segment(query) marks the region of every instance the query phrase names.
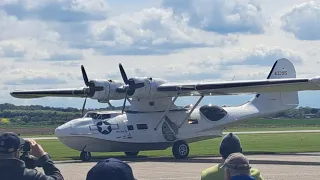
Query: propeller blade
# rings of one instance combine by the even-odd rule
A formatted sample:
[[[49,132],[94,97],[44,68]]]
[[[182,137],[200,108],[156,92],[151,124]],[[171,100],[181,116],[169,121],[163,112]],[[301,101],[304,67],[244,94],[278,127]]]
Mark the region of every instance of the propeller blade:
[[[123,104],[122,113],[123,114],[125,107],[128,93],[126,93],[125,99]]]
[[[87,87],[88,86],[90,85],[87,74],[83,65],[81,65],[81,69],[84,81]]]
[[[87,98],[86,96],[82,109],[82,118],[84,115],[84,110],[86,104]]]
[[[121,75],[125,84],[128,84],[129,82],[127,76],[121,63],[119,63],[119,67],[120,69]]]

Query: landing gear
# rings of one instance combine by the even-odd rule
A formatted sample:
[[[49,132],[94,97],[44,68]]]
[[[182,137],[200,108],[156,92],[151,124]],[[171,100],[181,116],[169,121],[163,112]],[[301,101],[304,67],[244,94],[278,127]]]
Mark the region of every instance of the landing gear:
[[[82,151],[80,155],[80,159],[84,162],[87,162],[91,160],[91,153],[89,152]]]
[[[178,141],[174,143],[172,148],[172,152],[176,159],[184,159],[188,157],[189,151],[189,147],[187,143],[185,141],[181,140],[179,141]]]
[[[130,157],[134,157],[138,155],[139,151],[137,152],[123,152],[127,155],[126,156]]]

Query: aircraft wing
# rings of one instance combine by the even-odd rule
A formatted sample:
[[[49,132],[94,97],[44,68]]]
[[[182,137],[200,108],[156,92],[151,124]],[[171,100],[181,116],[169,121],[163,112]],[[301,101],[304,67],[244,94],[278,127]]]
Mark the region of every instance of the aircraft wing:
[[[86,97],[85,88],[81,89],[53,89],[35,90],[29,90],[15,91],[10,93],[11,95],[12,96],[18,98],[25,98],[23,99],[33,98],[52,97]]]
[[[179,93],[182,95],[217,95],[227,95],[250,94],[258,93],[279,92],[306,91],[307,90],[320,90],[320,77],[316,77],[314,78],[299,78],[277,79],[254,80],[246,81],[235,81],[219,82],[215,82],[180,84],[168,84],[170,83],[163,84],[158,87],[158,91],[167,93],[173,95]]]

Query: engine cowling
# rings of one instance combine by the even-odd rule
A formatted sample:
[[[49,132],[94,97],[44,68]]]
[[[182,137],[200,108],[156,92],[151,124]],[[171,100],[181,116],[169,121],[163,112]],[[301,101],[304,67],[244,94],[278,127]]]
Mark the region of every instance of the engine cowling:
[[[164,80],[151,78],[144,77],[142,78],[132,78],[136,84],[143,83],[144,83],[144,86],[139,88],[135,89],[134,93],[131,97],[133,98],[140,99],[161,98],[163,95],[164,94],[159,92],[158,93],[157,88],[162,84],[166,82]]]
[[[92,80],[92,81],[95,85],[96,86],[102,86],[104,90],[100,91],[96,91],[92,97],[91,98],[91,99],[95,99],[99,101],[100,102],[107,102],[110,100],[116,100],[123,99],[125,96],[125,94],[116,92],[116,89],[124,85],[124,84],[125,83],[116,81],[110,80]]]

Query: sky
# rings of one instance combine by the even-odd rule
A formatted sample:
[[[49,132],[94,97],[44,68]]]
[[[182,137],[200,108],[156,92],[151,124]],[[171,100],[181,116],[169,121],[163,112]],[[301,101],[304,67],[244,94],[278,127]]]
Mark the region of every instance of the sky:
[[[47,106],[81,108],[84,100],[79,98],[61,98],[17,99],[10,96],[10,92],[17,89],[76,88],[85,86],[81,73],[80,66],[84,65],[90,79],[110,79],[122,81],[118,66],[121,62],[129,77],[140,76],[156,77],[171,81],[217,81],[228,80],[265,79],[275,61],[281,58],[287,58],[294,63],[297,73],[297,77],[311,77],[319,75],[320,39],[320,1],[284,0],[278,1],[270,0],[134,0],[3,0],[0,3],[0,83],[1,87],[0,96],[0,103],[10,103],[18,105],[26,105],[35,104]],[[200,104],[239,105],[249,100],[254,95],[239,95],[237,96],[217,96],[205,97]],[[299,93],[301,106],[320,107],[320,93],[313,91]],[[178,98],[177,105],[195,104],[197,98]],[[87,100],[87,108],[97,108],[109,106],[93,100]],[[124,102],[120,100],[111,102],[114,106],[119,106]]]

